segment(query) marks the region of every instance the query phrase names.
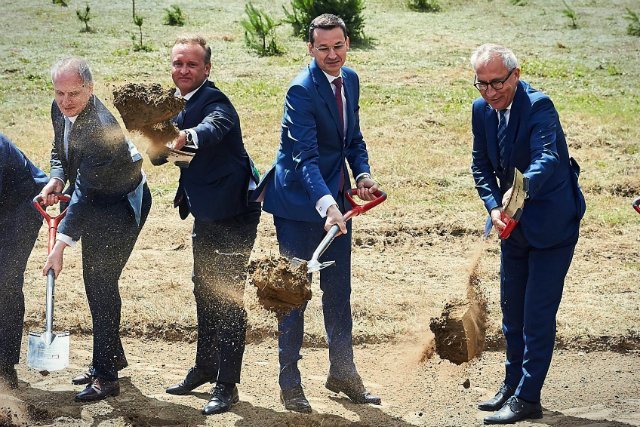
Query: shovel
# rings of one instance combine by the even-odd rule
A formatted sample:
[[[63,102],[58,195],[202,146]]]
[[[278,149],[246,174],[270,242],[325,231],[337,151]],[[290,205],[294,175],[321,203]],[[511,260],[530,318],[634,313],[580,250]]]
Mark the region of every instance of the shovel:
[[[640,213],[640,197],[639,197],[633,202],[633,206],[635,210],[639,213]]]
[[[65,332],[53,333],[54,294],[55,280],[53,268],[47,272],[46,303],[46,320],[45,331],[41,333],[30,332],[28,338],[28,343],[27,366],[42,372],[54,371],[63,369],[67,367],[69,363],[69,332]],[[66,208],[57,216],[51,217],[41,205],[42,198],[39,194],[33,202],[36,207],[48,224],[48,253],[50,253],[55,243],[57,227],[66,214]],[[69,202],[70,197],[66,195],[58,195],[59,200],[65,202]]]
[[[311,258],[308,262],[299,258],[294,258],[290,261],[293,267],[299,267],[302,263],[306,263],[307,267],[307,272],[311,273],[319,271],[335,263],[335,261],[320,262],[318,259],[326,250],[335,238],[339,230],[339,225],[333,225],[327,233],[313,253]],[[351,189],[345,194],[352,207],[344,216],[345,222],[354,217],[363,213],[385,201],[387,197],[386,193],[379,190],[374,193],[375,199],[359,206],[353,199],[353,195],[357,194],[357,189]]]

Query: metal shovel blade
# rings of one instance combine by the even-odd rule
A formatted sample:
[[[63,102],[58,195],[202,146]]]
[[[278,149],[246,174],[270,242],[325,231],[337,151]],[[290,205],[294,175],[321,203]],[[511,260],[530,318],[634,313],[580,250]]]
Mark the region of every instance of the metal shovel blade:
[[[308,261],[298,258],[293,258],[291,260],[291,264],[295,269],[301,265],[306,264],[307,266],[307,273],[311,273],[319,271],[336,263],[333,261],[319,262],[316,258]]]
[[[69,364],[69,348],[70,336],[69,332],[63,332],[55,334],[46,332],[41,333],[29,332],[28,343],[27,367],[41,371],[53,371],[65,369]]]

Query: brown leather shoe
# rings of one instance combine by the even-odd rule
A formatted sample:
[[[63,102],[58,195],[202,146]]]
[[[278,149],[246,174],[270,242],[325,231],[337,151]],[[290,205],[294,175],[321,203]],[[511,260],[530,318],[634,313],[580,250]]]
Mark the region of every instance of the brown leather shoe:
[[[96,377],[86,388],[75,396],[76,401],[88,402],[101,400],[111,396],[117,396],[120,392],[119,381],[108,381],[98,377]]]
[[[340,393],[341,392],[348,396],[351,401],[358,404],[370,404],[381,405],[381,397],[368,392],[365,388],[360,377],[356,376],[345,379],[339,379],[329,376],[325,385],[326,388],[336,393]]]
[[[77,376],[72,379],[72,384],[77,385],[81,385],[88,384],[92,382],[94,378],[94,371],[92,366],[89,366],[87,371]],[[117,371],[120,371],[128,366],[128,362],[126,358],[124,357],[116,359],[115,366]]]

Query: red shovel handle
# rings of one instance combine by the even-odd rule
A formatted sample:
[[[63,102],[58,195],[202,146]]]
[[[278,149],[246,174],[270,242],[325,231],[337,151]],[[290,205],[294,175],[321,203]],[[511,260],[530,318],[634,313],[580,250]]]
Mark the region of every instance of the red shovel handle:
[[[639,213],[640,213],[640,197],[639,197],[633,202],[633,206],[635,210]]]
[[[66,214],[67,208],[66,208],[56,216],[53,217],[48,214],[42,204],[43,199],[41,195],[37,195],[33,200],[33,203],[36,208],[41,214],[47,223],[49,229],[48,234],[48,252],[50,253],[55,243],[57,229],[58,225],[62,220]],[[72,199],[70,196],[63,194],[56,194],[59,201],[64,202],[68,202]]]
[[[378,190],[373,194],[377,197],[375,199],[366,203],[362,205],[357,204],[353,198],[354,195],[357,195],[357,189],[352,189],[345,194],[348,200],[352,206],[352,209],[345,214],[344,217],[345,221],[352,217],[357,216],[363,213],[380,204],[386,200],[387,194],[380,190]]]

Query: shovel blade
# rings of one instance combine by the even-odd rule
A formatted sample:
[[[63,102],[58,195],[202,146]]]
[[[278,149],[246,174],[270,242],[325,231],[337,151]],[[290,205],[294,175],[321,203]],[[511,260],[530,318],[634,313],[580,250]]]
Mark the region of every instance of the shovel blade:
[[[291,261],[291,265],[296,268],[303,264],[307,264],[307,273],[311,273],[319,271],[336,263],[334,261],[319,262],[318,260],[313,260],[313,259],[309,261],[303,260],[299,258],[293,258]]]
[[[39,333],[29,332],[28,343],[27,367],[41,371],[53,371],[65,369],[69,364],[69,345],[70,337],[68,332],[63,332],[55,334]]]

